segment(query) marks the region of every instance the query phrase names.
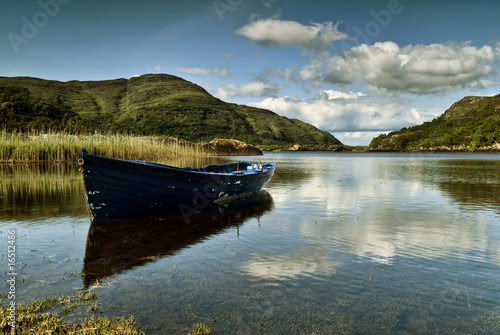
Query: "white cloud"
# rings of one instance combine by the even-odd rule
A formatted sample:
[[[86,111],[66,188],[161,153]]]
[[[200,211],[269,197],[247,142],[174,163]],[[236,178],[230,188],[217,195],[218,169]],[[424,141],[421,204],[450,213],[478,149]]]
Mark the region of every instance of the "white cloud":
[[[271,8],[273,3],[274,2],[277,0],[263,0],[263,3],[266,8]]]
[[[231,77],[233,76],[227,69],[221,68],[223,69],[215,68],[208,68],[188,67],[178,67],[177,70],[186,73],[193,74],[210,75],[214,74],[223,77]]]
[[[363,44],[339,55],[332,56],[327,59],[315,59],[301,69],[300,73],[302,80],[309,80],[321,83],[329,83],[342,85],[358,83],[366,83],[372,92],[395,93],[405,92],[416,94],[441,94],[466,89],[479,89],[500,84],[491,80],[497,73],[492,64],[499,59],[500,51],[488,46],[479,48],[464,44],[455,43],[422,45],[409,45],[401,48],[394,42],[383,42],[372,45]]]
[[[224,99],[232,97],[277,97],[280,90],[281,90],[281,86],[277,84],[270,82],[265,83],[263,82],[250,82],[252,83],[243,84],[238,86],[234,84],[230,84],[219,87],[215,95],[220,99]]]
[[[230,53],[224,53],[226,54],[222,54],[219,56],[221,59],[225,59],[230,60],[234,58],[234,55]]]
[[[287,117],[299,119],[305,122],[312,124],[320,129],[330,132],[343,143],[349,145],[368,145],[372,139],[380,134],[429,121],[415,108],[407,108],[410,102],[405,99],[397,97],[389,97],[377,95],[366,95],[360,92],[339,92],[330,90],[321,92],[313,99],[303,99],[291,97],[267,98],[259,102],[250,103],[249,105],[270,110]],[[326,92],[330,93],[330,99]]]
[[[269,72],[268,75],[275,75],[279,77],[288,82],[292,82],[295,81],[295,77],[294,79],[295,74],[293,70],[294,69],[281,69],[275,68],[273,69],[269,68]]]
[[[407,109],[409,102],[402,98],[396,97],[381,97],[377,95],[367,95],[349,92],[342,98],[329,99],[327,95],[319,94],[313,99],[302,99],[295,97],[285,97],[267,98],[261,101],[252,103],[249,105],[270,110],[287,117],[299,119],[312,124],[321,129],[332,132],[386,131],[423,123],[426,119],[419,112],[416,108]],[[335,96],[341,96],[340,92],[335,93],[329,92]]]
[[[281,47],[289,45],[294,45],[310,49],[319,50],[327,48],[331,46],[333,42],[348,38],[348,36],[338,30],[338,25],[331,22],[319,23],[313,23],[307,26],[294,21],[288,21],[275,18],[270,18],[266,19],[260,19],[252,22],[236,30],[236,33],[244,36],[265,47]]]
[[[340,99],[356,99],[360,97],[366,96],[366,94],[359,92],[355,93],[351,91],[347,92],[343,92],[332,90],[325,90],[320,93],[321,94],[326,94],[326,98],[329,100]]]
[[[372,139],[378,136],[383,133],[388,133],[388,131],[358,131],[354,132],[332,132],[333,136],[346,145],[357,146],[366,146],[370,143]]]
[[[278,81],[284,81],[288,83],[293,83],[304,90],[302,91],[309,92],[310,90],[310,85],[304,85],[309,84],[300,78],[300,75],[296,67],[290,68],[279,68],[267,66],[262,68],[261,72],[249,77],[262,82],[269,82],[278,79]]]

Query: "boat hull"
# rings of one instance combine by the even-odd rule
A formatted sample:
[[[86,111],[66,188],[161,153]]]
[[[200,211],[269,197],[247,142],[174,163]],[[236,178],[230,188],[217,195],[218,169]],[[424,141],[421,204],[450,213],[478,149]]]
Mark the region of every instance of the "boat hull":
[[[90,154],[83,149],[80,161],[88,206],[94,218],[118,218],[139,215],[156,215],[166,211],[170,212],[175,211],[188,217],[191,213],[207,209],[213,202],[254,192],[262,188],[274,175],[275,163],[266,163],[261,170],[250,169],[236,172],[231,170],[230,164],[206,167],[206,170],[223,172],[205,172],[204,168],[196,169],[184,169],[165,165],[143,162],[119,160]],[[241,163],[241,167],[248,167],[250,163]]]

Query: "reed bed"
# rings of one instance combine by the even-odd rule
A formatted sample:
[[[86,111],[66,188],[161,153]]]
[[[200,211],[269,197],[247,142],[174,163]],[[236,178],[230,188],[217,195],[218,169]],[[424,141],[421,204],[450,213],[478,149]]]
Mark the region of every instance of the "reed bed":
[[[81,174],[77,170],[71,171],[63,164],[44,166],[37,164],[0,164],[0,195],[7,195],[8,200],[17,198],[21,199],[44,198],[48,198],[59,195],[67,195],[80,192],[83,188],[81,181]]]
[[[123,134],[70,134],[61,132],[35,133],[11,133],[4,130],[0,134],[0,162],[30,162],[55,162],[76,163],[80,155],[80,149],[84,148],[91,153],[104,156],[122,159],[145,160],[160,163],[178,158],[197,157],[207,154],[200,146],[173,140],[163,141],[158,138]]]
[[[13,218],[20,219],[37,216],[42,217],[53,215],[54,211],[59,212],[65,211],[71,213],[71,208],[76,209],[79,215],[82,211],[80,204],[85,203],[84,197],[84,191],[81,173],[77,170],[77,165],[71,164],[36,164],[15,163],[11,164],[0,164],[0,213],[5,218]]]

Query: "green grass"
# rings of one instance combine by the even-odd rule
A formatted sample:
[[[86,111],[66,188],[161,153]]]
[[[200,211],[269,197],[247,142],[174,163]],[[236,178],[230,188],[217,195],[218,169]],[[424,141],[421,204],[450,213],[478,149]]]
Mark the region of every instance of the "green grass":
[[[184,144],[177,141],[163,141],[159,138],[119,134],[104,135],[98,134],[82,134],[76,135],[58,132],[50,133],[12,133],[3,130],[0,134],[0,162],[23,162],[27,163],[40,162],[76,163],[80,155],[80,149],[84,148],[93,154],[122,159],[146,160],[160,163],[176,158],[201,156],[206,153],[200,148],[194,145]]]
[[[78,295],[73,297],[49,298],[43,300],[33,301],[25,305],[20,304],[16,306],[15,316],[16,320],[16,334],[108,334],[112,335],[125,334],[132,335],[144,333],[139,330],[136,320],[132,317],[109,318],[97,317],[86,318],[82,321],[78,323],[64,323],[60,316],[80,307],[88,306],[90,302],[97,299],[97,295],[95,292],[85,293],[81,290]],[[8,317],[10,313],[8,304],[4,304],[0,309],[0,331],[4,334],[11,334],[11,329]],[[48,311],[57,308],[61,308],[60,314]],[[90,307],[89,311],[93,311]]]
[[[72,297],[48,298],[44,300],[33,301],[25,305],[20,304],[16,306],[15,316],[16,320],[16,334],[77,334],[94,335],[98,334],[115,335],[136,335],[145,334],[139,327],[137,320],[132,316],[128,317],[107,318],[94,316],[85,318],[80,322],[64,322],[61,317],[78,308],[87,307],[89,312],[97,313],[100,312],[95,301],[98,296],[94,291],[87,293],[80,291],[78,295]],[[10,334],[12,329],[9,323],[9,316],[10,314],[8,302],[0,307],[0,332],[3,334]],[[211,330],[204,324],[195,324],[188,335],[207,335],[211,334]],[[59,308],[59,312],[48,311]],[[3,295],[2,300],[6,298]]]

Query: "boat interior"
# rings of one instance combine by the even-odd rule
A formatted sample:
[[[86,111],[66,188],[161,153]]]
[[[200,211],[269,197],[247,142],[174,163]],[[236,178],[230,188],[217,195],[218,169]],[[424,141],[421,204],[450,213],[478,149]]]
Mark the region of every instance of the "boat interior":
[[[204,167],[192,169],[193,170],[201,172],[214,173],[227,173],[240,172],[254,170],[254,166],[249,162],[243,161],[235,162],[226,164],[216,165],[208,165]]]

